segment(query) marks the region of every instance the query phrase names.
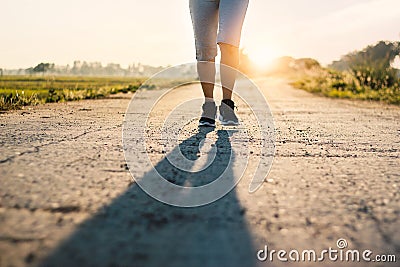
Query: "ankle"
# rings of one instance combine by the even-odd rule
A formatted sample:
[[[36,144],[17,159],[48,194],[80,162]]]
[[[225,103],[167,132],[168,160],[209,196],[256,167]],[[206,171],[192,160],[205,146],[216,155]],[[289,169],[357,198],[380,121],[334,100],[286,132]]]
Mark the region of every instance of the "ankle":
[[[224,105],[231,108],[232,109],[234,109],[235,105],[235,103],[230,99],[224,99],[221,101],[221,105]]]

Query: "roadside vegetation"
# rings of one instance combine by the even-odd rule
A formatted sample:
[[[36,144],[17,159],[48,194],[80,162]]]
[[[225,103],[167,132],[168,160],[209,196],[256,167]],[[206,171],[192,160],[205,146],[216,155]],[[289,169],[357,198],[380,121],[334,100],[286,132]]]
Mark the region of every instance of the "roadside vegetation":
[[[343,56],[341,60],[334,62],[326,68],[315,68],[306,70],[301,78],[292,83],[294,86],[301,89],[331,97],[382,101],[388,103],[400,105],[400,71],[396,68],[399,61],[400,46],[399,42],[384,42],[382,41],[375,45],[367,47],[361,51],[357,51]]]
[[[400,105],[400,96],[399,81],[389,85],[384,83],[385,79],[383,81],[382,85],[377,87],[373,87],[360,81],[360,77],[349,72],[342,72],[330,69],[321,69],[310,72],[306,72],[304,76],[296,80],[291,83],[294,87],[329,97],[368,100],[372,100],[385,102],[387,103]],[[370,80],[374,82],[382,82],[371,76]]]
[[[276,60],[272,66],[267,70],[256,70],[246,58],[241,61],[245,64],[244,71],[251,73],[256,73],[257,77],[273,76],[284,77],[289,79],[294,87],[329,97],[380,101],[392,104],[400,105],[400,42],[387,42],[381,41],[374,45],[369,46],[360,51],[356,51],[348,54],[326,67],[322,67],[317,60],[309,58],[295,59],[291,57],[282,57]]]
[[[141,86],[145,79],[141,78],[100,77],[77,77],[71,76],[67,77],[51,76],[46,76],[4,76],[0,77],[0,110],[3,111],[13,109],[19,109],[25,106],[34,105],[43,103],[60,102],[87,99],[103,98],[112,94],[134,92]]]

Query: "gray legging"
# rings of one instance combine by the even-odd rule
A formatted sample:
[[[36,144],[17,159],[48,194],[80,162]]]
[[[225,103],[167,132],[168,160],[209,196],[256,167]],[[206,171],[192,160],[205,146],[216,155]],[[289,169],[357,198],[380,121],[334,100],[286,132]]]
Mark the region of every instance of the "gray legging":
[[[225,43],[239,48],[242,27],[249,0],[189,0],[190,11],[193,25],[196,49],[196,59],[199,61],[209,61],[214,59],[217,54],[217,43]]]

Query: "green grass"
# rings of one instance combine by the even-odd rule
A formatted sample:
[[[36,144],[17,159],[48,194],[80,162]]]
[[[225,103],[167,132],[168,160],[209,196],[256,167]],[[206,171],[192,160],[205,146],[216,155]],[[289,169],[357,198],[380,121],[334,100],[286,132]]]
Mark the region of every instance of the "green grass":
[[[35,105],[43,103],[71,101],[75,100],[104,98],[111,94],[134,92],[140,87],[145,80],[144,78],[112,77],[48,77],[44,76],[40,77],[36,76],[2,76],[0,79],[0,110],[20,109],[24,106]]]
[[[365,85],[360,84],[359,80],[350,73],[348,72],[340,72],[328,69],[320,69],[302,73],[301,77],[296,79],[292,84],[294,87],[329,97],[366,100],[380,101],[391,104],[400,105],[400,81],[393,86],[382,86],[378,89]]]

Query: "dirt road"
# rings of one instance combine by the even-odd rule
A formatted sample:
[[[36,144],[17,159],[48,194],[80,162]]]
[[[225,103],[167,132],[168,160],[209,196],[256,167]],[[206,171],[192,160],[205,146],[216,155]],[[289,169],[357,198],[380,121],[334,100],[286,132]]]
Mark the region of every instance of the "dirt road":
[[[126,94],[106,99],[41,105],[28,110],[13,111],[0,115],[0,266],[230,266],[284,266],[288,264],[277,260],[262,262],[257,259],[257,252],[267,245],[269,250],[292,249],[321,251],[330,247],[337,249],[337,240],[343,237],[348,243],[347,249],[372,250],[372,260],[376,254],[396,254],[398,263],[333,262],[327,259],[321,263],[301,262],[295,266],[398,266],[400,259],[400,138],[400,108],[383,104],[329,99],[291,88],[282,80],[265,79],[257,82],[266,97],[274,116],[276,131],[276,154],[270,174],[261,188],[253,194],[248,194],[248,183],[243,181],[225,197],[209,205],[198,208],[179,208],[160,203],[147,195],[133,182],[125,164],[121,137],[124,114],[132,95]],[[161,162],[164,154],[156,149],[150,155]]]

